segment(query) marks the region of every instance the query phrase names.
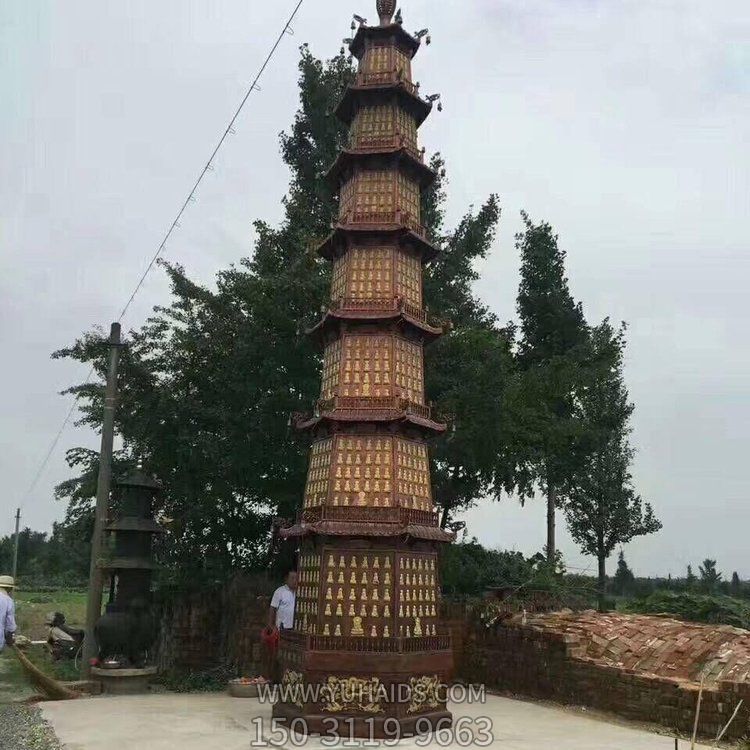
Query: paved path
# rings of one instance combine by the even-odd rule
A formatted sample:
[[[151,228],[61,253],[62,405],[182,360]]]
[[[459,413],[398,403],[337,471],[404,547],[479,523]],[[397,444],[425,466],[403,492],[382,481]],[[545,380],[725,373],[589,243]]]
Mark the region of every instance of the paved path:
[[[155,694],[142,696],[104,697],[41,704],[44,716],[52,725],[67,750],[120,750],[125,744],[137,750],[252,750],[258,740],[271,737],[270,707],[255,700],[236,699],[220,694]],[[466,730],[480,736],[479,717],[488,717],[492,724],[492,750],[674,750],[674,739],[642,730],[587,717],[579,712],[496,696],[488,696],[485,704],[453,707],[455,718],[463,716]],[[410,750],[424,745],[424,737],[420,742],[412,738],[399,742],[398,749]],[[471,734],[465,734],[449,747],[470,745]],[[312,750],[322,747],[319,739],[311,738],[303,747]],[[681,740],[679,748],[687,750],[689,742]],[[287,740],[280,746],[292,748],[293,744]],[[429,746],[437,749],[440,745],[434,743]],[[259,724],[264,734],[258,735]]]

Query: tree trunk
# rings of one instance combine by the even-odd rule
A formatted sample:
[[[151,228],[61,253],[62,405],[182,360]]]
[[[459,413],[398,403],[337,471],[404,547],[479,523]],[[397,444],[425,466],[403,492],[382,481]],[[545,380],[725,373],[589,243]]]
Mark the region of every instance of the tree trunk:
[[[598,557],[598,583],[597,588],[598,608],[600,612],[605,612],[606,588],[606,557],[601,553]]]
[[[547,494],[547,534],[546,555],[548,563],[554,566],[556,554],[555,529],[556,492],[556,490],[549,486]]]

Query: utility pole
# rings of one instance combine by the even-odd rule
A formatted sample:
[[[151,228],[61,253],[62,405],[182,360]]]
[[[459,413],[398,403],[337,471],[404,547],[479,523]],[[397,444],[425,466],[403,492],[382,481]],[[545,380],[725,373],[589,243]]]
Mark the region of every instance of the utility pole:
[[[12,576],[15,580],[17,576],[18,554],[19,550],[20,530],[20,521],[21,513],[19,506],[15,518],[15,532],[14,547],[12,567]]]
[[[91,542],[91,556],[85,634],[83,647],[82,670],[85,677],[90,676],[90,660],[97,655],[94,628],[101,614],[103,577],[100,565],[104,528],[107,517],[111,482],[115,411],[117,396],[117,373],[121,346],[120,335],[121,331],[119,322],[111,323],[111,329],[109,342],[110,354],[105,393],[97,490],[94,529]]]

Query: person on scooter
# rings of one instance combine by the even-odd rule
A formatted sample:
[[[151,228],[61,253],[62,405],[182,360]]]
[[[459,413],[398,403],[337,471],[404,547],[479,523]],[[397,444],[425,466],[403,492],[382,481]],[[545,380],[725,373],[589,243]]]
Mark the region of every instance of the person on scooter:
[[[75,656],[83,640],[84,631],[76,628],[72,628],[66,624],[65,616],[59,612],[52,612],[47,615],[45,622],[49,627],[47,642],[54,658],[71,658]]]

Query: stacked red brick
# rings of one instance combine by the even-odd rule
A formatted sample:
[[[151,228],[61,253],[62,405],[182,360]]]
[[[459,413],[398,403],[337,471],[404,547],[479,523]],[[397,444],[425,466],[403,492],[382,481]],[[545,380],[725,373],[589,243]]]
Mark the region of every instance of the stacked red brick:
[[[656,723],[685,732],[691,731],[701,674],[706,674],[699,730],[703,736],[714,736],[730,717],[740,699],[744,703],[727,736],[736,738],[747,734],[750,717],[750,632],[725,626],[709,626],[686,623],[662,617],[585,612],[581,613],[551,613],[530,616],[524,624],[519,616],[493,628],[472,631],[460,672],[467,678],[503,690],[611,711],[629,718]]]

